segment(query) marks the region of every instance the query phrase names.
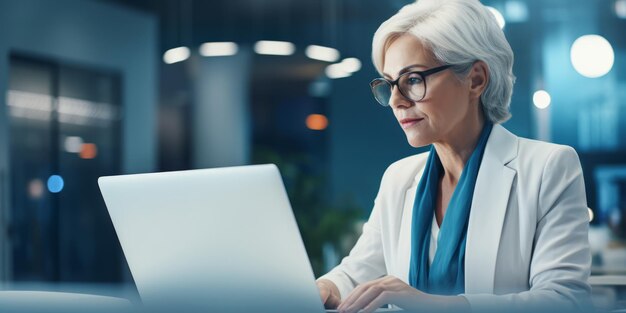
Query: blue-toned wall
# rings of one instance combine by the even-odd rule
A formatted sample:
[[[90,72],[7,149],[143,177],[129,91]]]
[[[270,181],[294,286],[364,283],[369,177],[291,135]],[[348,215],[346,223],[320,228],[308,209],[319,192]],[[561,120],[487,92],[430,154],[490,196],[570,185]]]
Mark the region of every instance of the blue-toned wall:
[[[118,71],[122,75],[123,135],[122,169],[127,173],[148,172],[156,169],[157,145],[156,117],[157,111],[157,89],[158,44],[157,19],[150,15],[116,6],[93,1],[69,0],[0,0],[0,215],[0,254],[0,280],[7,279],[10,258],[8,252],[9,245],[4,237],[9,204],[8,193],[9,162],[8,143],[8,119],[5,99],[9,75],[9,56],[11,52],[20,53],[66,63]]]
[[[338,201],[353,201],[367,213],[371,210],[374,198],[378,190],[380,179],[387,166],[399,159],[417,152],[408,143],[390,108],[381,107],[373,98],[368,83],[378,75],[371,61],[371,39],[378,26],[378,21],[365,24],[351,24],[344,30],[346,35],[338,49],[362,60],[362,69],[349,78],[332,80],[332,92],[329,99],[329,139],[330,181],[333,198]],[[369,47],[366,49],[355,49],[355,47]]]

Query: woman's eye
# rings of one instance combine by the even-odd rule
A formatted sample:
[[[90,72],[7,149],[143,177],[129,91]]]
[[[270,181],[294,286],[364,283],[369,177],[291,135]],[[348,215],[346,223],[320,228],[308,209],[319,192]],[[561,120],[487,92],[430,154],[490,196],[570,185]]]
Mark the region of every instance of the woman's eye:
[[[407,79],[407,83],[410,85],[420,84],[422,81],[421,77],[417,75],[413,76],[409,76]]]

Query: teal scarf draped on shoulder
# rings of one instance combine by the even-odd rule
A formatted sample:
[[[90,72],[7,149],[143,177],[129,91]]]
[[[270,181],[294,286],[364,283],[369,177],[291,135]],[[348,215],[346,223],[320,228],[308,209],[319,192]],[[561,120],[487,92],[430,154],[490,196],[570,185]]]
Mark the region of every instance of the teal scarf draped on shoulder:
[[[466,240],[469,216],[475,185],[488,137],[491,132],[493,125],[486,121],[476,146],[465,166],[447,208],[440,229],[437,247],[432,263],[429,267],[429,255],[432,221],[436,205],[438,189],[438,184],[443,173],[443,167],[433,145],[422,176],[417,188],[413,210],[411,238],[411,256],[409,276],[409,282],[411,286],[427,293],[445,295],[457,295],[465,292],[464,267]]]

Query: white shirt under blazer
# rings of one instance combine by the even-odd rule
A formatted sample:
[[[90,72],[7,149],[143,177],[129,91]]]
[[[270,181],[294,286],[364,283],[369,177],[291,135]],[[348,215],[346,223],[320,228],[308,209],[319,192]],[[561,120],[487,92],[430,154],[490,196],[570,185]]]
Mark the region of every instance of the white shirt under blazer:
[[[475,187],[467,232],[465,260],[465,296],[473,311],[479,312],[503,306],[508,307],[531,308],[547,301],[559,300],[584,306],[588,304],[590,288],[587,281],[590,273],[591,259],[588,237],[589,219],[582,171],[577,154],[571,147],[517,137],[499,125],[494,125],[486,146]],[[428,157],[427,152],[405,158],[394,163],[385,171],[369,220],[364,225],[362,234],[348,256],[333,270],[321,277],[333,281],[344,299],[356,285],[387,275],[392,275],[408,283],[411,248],[411,225],[415,193]]]

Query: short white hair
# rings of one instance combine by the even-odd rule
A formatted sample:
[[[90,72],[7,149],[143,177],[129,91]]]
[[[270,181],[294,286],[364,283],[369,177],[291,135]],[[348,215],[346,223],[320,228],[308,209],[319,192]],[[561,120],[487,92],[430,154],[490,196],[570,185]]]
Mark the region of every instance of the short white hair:
[[[413,35],[432,52],[433,56],[441,63],[455,65],[452,69],[458,77],[465,77],[469,72],[473,63],[480,60],[487,64],[489,71],[489,79],[488,84],[481,96],[480,101],[484,112],[488,120],[495,124],[504,122],[511,117],[509,109],[515,77],[512,72],[513,60],[513,53],[510,46],[492,13],[477,0],[419,0],[415,3],[406,5],[396,14],[380,25],[374,36],[372,46],[372,57],[374,65],[379,73],[383,76],[384,55],[387,49],[395,39],[405,34]]]

